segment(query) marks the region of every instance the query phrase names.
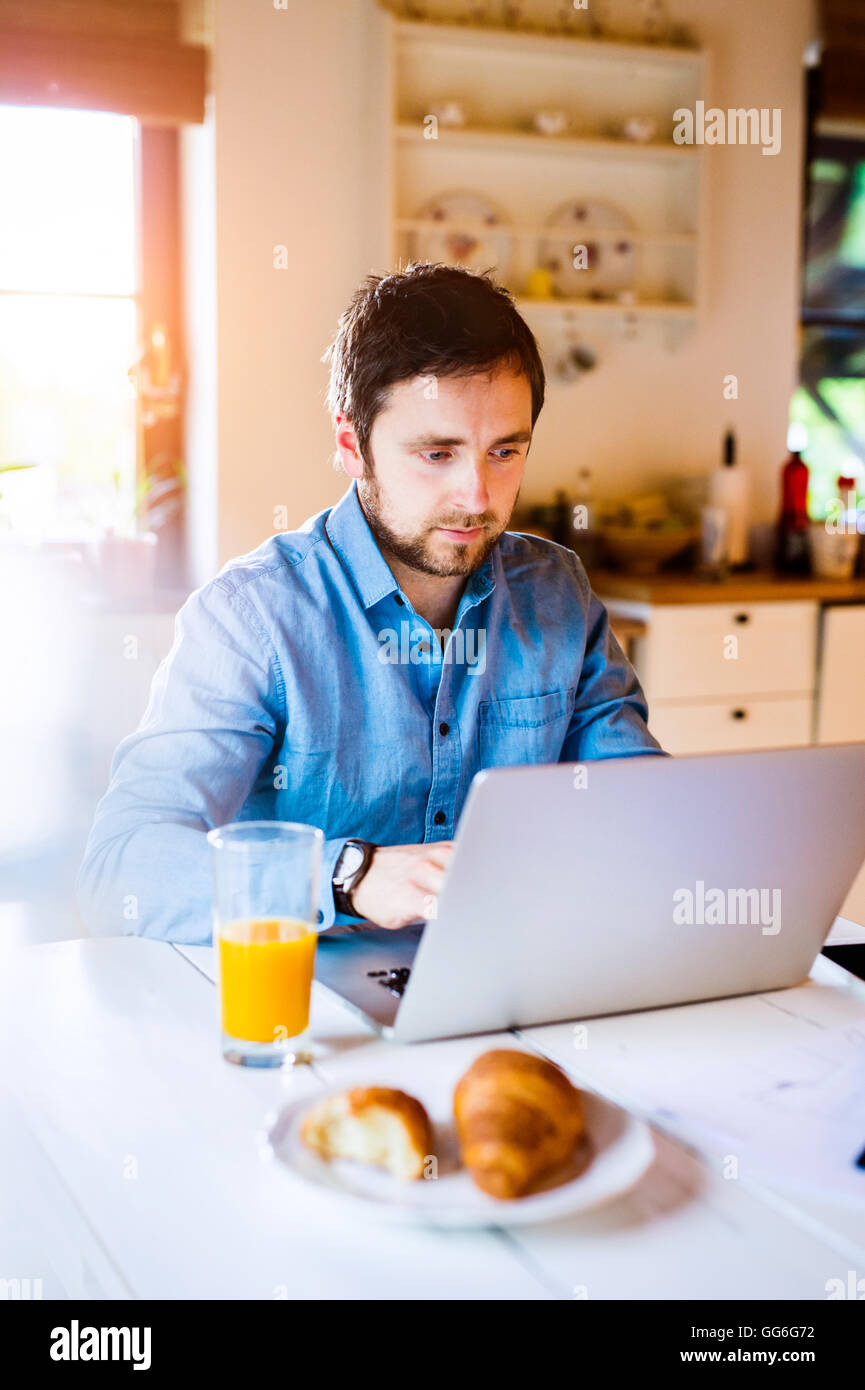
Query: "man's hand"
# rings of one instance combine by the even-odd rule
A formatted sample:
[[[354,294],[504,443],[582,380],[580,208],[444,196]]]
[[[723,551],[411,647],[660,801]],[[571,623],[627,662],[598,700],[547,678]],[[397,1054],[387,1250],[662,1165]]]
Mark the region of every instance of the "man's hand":
[[[356,914],[386,929],[400,928],[415,920],[434,916],[438,896],[446,867],[452,851],[452,841],[440,841],[421,845],[409,845],[377,848],[369,868],[351,898]]]

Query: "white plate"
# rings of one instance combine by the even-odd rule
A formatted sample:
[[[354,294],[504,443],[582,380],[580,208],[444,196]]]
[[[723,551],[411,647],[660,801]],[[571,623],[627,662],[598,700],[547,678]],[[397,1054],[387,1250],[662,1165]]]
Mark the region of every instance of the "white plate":
[[[454,191],[441,194],[424,204],[417,213],[418,218],[441,224],[414,232],[413,253],[416,260],[461,266],[476,273],[490,270],[500,283],[506,279],[510,264],[512,245],[506,225],[507,220],[501,210],[488,197],[469,191]]]
[[[655,1152],[651,1133],[645,1123],[592,1092],[583,1091],[587,1138],[577,1150],[573,1162],[529,1196],[502,1202],[479,1190],[465,1169],[459,1167],[452,1118],[427,1104],[436,1137],[438,1177],[406,1183],[380,1170],[347,1160],[326,1161],[301,1141],[299,1131],[303,1114],[316,1100],[344,1089],[335,1087],[283,1107],[269,1128],[261,1156],[281,1163],[293,1177],[327,1198],[378,1220],[447,1228],[522,1225],[549,1221],[594,1208],[628,1191],[646,1171]],[[369,1085],[394,1085],[381,1079],[364,1082]]]
[[[632,286],[636,272],[638,246],[629,235],[632,225],[630,217],[614,203],[594,198],[574,198],[560,205],[546,220],[551,229],[561,229],[570,232],[570,241],[561,237],[540,240],[538,264],[551,272],[556,293],[567,298],[597,297],[611,299]],[[585,245],[588,265],[575,269],[573,262],[575,245]],[[592,232],[621,232],[621,237],[593,239]]]

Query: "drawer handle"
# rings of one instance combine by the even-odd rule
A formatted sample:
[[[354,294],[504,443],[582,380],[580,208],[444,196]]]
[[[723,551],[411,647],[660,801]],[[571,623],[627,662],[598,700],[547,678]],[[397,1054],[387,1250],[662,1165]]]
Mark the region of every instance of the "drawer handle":
[[[744,720],[747,716],[747,710],[742,708],[738,708],[731,711],[731,718],[735,720]]]
[[[740,612],[735,615],[735,622],[739,624],[747,624],[750,620],[750,615],[745,612]]]

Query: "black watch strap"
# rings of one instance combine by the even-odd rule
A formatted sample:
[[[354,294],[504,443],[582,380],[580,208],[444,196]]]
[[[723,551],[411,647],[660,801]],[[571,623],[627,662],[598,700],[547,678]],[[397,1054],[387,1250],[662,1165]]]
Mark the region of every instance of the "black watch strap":
[[[366,874],[370,866],[377,846],[370,842],[350,837],[346,842],[334,868],[332,882],[334,904],[337,912],[344,915],[357,915],[352,902],[352,894]]]

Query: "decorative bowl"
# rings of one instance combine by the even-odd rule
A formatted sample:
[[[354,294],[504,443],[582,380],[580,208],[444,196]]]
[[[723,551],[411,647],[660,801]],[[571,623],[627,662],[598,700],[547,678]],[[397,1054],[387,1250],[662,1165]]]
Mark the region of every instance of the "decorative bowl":
[[[676,528],[652,528],[609,525],[602,530],[603,542],[610,557],[621,569],[630,574],[647,576],[656,574],[663,565],[700,540],[699,528],[684,525]]]

